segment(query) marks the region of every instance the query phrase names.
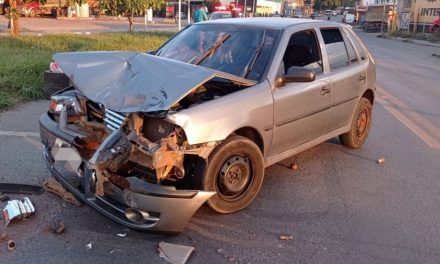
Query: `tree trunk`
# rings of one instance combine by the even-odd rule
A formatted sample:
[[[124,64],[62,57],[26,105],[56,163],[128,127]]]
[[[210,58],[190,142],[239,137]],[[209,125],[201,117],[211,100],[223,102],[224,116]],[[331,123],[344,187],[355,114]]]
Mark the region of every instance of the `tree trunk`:
[[[129,32],[133,32],[133,22],[134,16],[132,13],[128,15],[129,27]]]
[[[12,10],[11,15],[11,34],[13,37],[19,35],[19,21],[17,11],[16,0],[12,0],[10,4],[10,10]]]

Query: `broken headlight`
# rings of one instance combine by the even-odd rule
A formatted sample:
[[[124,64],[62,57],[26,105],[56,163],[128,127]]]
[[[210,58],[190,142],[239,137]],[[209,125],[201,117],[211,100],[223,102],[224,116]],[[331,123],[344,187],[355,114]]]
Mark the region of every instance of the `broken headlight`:
[[[53,95],[51,98],[49,111],[54,114],[58,114],[62,112],[62,111],[66,111],[68,115],[77,115],[82,113],[81,105],[80,104],[76,96],[72,95],[66,95],[60,94],[62,95]]]

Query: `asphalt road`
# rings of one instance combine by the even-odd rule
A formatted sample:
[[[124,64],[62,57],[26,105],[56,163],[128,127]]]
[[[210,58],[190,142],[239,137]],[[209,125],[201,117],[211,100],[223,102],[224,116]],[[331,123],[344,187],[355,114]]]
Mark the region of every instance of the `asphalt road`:
[[[37,212],[27,220],[13,223],[7,227],[0,225],[0,232],[5,232],[18,243],[15,252],[8,252],[5,243],[0,243],[0,263],[166,263],[157,253],[157,246],[160,241],[190,245],[196,248],[188,263],[423,263],[438,263],[440,258],[440,132],[440,77],[439,58],[431,55],[440,52],[438,48],[375,38],[374,34],[360,34],[377,62],[378,99],[374,107],[373,126],[368,140],[361,150],[353,150],[343,147],[336,138],[266,169],[266,176],[261,192],[249,208],[234,214],[219,216],[203,206],[194,216],[183,233],[176,237],[148,234],[126,229],[99,214],[87,206],[78,208],[64,202],[50,193],[30,197],[35,204]],[[16,110],[0,113],[0,181],[39,184],[49,175],[40,156],[38,132],[38,117],[47,109],[48,101],[39,101],[20,105]],[[66,224],[66,232],[60,235],[52,234],[47,227],[48,221],[54,216],[63,219]],[[294,161],[300,166],[296,172],[287,167]],[[279,241],[279,235],[293,236],[293,240]],[[385,158],[385,164],[375,163],[380,156]],[[117,233],[126,233],[126,237],[118,237]],[[92,242],[91,250],[85,247]],[[20,194],[10,197],[21,198]]]

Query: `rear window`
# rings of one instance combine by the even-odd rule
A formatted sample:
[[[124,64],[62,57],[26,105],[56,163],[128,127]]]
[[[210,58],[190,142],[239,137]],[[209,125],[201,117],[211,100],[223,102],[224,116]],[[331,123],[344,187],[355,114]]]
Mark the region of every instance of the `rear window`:
[[[361,60],[366,60],[367,57],[365,49],[362,46],[359,42],[358,38],[349,30],[344,31],[347,32],[350,37],[353,44],[355,48],[358,53]]]
[[[336,28],[337,29],[321,29],[321,31],[324,41],[331,70],[343,67],[349,65],[349,60],[343,38],[340,31]]]

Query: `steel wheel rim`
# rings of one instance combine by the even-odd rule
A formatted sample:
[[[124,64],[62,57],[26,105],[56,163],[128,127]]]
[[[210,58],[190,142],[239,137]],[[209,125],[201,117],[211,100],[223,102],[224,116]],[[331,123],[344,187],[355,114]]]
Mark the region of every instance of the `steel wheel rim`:
[[[369,114],[367,107],[363,107],[361,111],[359,112],[356,123],[356,134],[357,138],[361,139],[365,136],[368,129],[369,119],[370,119]]]
[[[238,200],[244,196],[249,190],[254,178],[254,167],[251,160],[248,157],[239,155],[233,155],[226,159],[220,168],[217,176],[216,187],[218,195],[224,200],[229,201],[234,201]]]

